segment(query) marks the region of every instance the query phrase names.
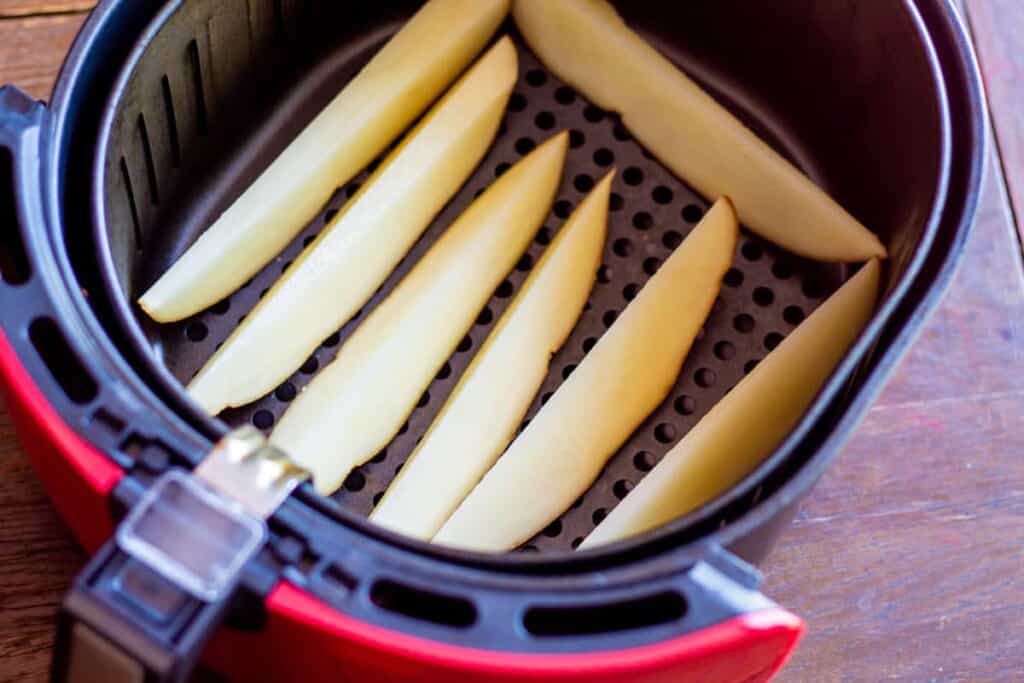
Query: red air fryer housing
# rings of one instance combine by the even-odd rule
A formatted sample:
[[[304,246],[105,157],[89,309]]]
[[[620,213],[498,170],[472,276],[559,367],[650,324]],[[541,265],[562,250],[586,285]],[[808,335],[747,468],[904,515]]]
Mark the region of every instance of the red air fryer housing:
[[[224,629],[213,639],[205,656],[211,666],[235,681],[372,681],[402,683],[412,680],[441,683],[469,680],[513,683],[528,679],[596,683],[621,683],[625,681],[738,681],[755,683],[769,680],[783,665],[804,630],[801,620],[783,609],[773,607],[734,617],[697,632],[653,645],[618,651],[568,655],[504,653],[453,646],[370,625],[346,616],[284,579],[273,587],[266,599],[265,626],[254,634]],[[70,429],[53,408],[20,363],[7,339],[0,333],[0,370],[7,400],[17,431],[47,492],[77,538],[88,550],[96,550],[112,533],[115,523],[111,511],[111,494],[124,472]]]
[[[907,44],[929,68],[928,92],[934,97],[934,190],[924,196],[905,250],[899,234],[887,234],[897,271],[874,320],[799,427],[751,480],[696,514],[630,543],[564,557],[490,558],[423,546],[374,529],[304,486],[269,520],[269,544],[247,564],[229,602],[205,605],[152,573],[109,540],[119,520],[167,469],[191,469],[224,433],[224,426],[195,418],[167,388],[151,360],[139,360],[118,318],[125,313],[106,295],[91,241],[92,155],[106,100],[125,64],[151,45],[151,27],[181,3],[103,1],[80,33],[61,73],[51,106],[45,107],[11,88],[0,88],[0,197],[0,266],[0,378],[19,434],[51,499],[83,545],[98,554],[74,584],[62,619],[53,679],[73,681],[75,629],[84,623],[109,645],[114,660],[130,660],[153,680],[184,680],[198,653],[232,680],[387,681],[703,681],[744,683],[769,680],[791,654],[803,623],[756,592],[759,574],[727,549],[751,561],[760,560],[866,410],[948,283],[974,217],[984,155],[984,107],[974,59],[954,8],[942,0],[897,3],[915,34]],[[126,589],[126,577],[150,580],[146,590]],[[724,12],[759,11],[730,1]],[[794,0],[796,15],[809,8]],[[606,619],[614,628],[592,628]]]

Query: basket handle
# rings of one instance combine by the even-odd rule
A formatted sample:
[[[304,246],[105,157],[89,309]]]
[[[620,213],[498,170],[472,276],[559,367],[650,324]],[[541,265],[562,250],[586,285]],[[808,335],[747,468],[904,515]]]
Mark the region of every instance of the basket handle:
[[[182,470],[170,470],[157,480],[118,528],[114,538],[106,544],[78,577],[64,600],[58,619],[57,639],[51,675],[54,683],[88,683],[99,680],[111,683],[185,683],[205,646],[224,617],[238,588],[243,567],[266,542],[266,525],[241,506]]]
[[[206,644],[224,617],[230,601],[204,602],[192,596],[119,548],[111,540],[89,563],[65,598],[58,618],[57,635],[51,671],[51,683],[90,683],[94,681],[113,683],[183,683],[188,680]]]
[[[226,614],[240,588],[245,567],[266,544],[268,532],[265,520],[309,474],[293,465],[254,428],[242,428],[221,440],[192,474],[180,469],[169,469],[152,484],[118,528],[114,536],[78,577],[62,605],[52,675],[53,683],[86,683],[99,679],[113,683],[174,683],[187,680],[206,644]]]

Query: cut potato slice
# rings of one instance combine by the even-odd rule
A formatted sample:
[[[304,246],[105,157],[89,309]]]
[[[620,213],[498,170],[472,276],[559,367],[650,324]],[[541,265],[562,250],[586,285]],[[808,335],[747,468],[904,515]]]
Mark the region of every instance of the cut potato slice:
[[[309,246],[219,349],[188,387],[192,398],[213,415],[226,407],[243,405],[266,395],[289,377],[320,344],[363,306],[481,161],[496,134],[517,74],[517,55],[508,37],[499,41],[435,107],[388,158],[313,244]]]
[[[345,184],[386,148],[460,74],[485,45],[508,13],[509,0],[431,0],[388,42],[372,60],[299,135],[258,178],[140,299],[140,306],[157,322],[178,321],[217,303],[244,284],[289,243],[330,198],[338,186]]]
[[[765,238],[797,254],[824,261],[855,262],[886,255],[886,249],[876,237],[779,154],[775,152],[660,53],[630,29],[607,1],[603,0],[513,0],[513,16],[528,43],[549,68],[599,106],[620,113],[625,126],[672,171],[706,197],[728,196],[735,204],[741,223]]]
[[[568,220],[459,381],[438,417],[370,517],[372,521],[398,532],[429,541],[510,442],[546,376],[551,356],[562,346],[575,325],[592,288],[604,246],[613,173],[603,179]]]
[[[878,260],[871,260],[847,283],[814,312],[740,382],[660,461],[582,543],[581,549],[608,543],[654,528],[694,510],[735,485],[767,458],[792,430],[872,315],[879,287],[880,267]]]
[[[369,460],[394,437],[422,394],[474,322],[480,310],[523,253],[549,211],[559,185],[567,151],[568,134],[562,133],[540,146],[503,175],[458,218],[384,302],[379,305],[344,344],[334,362],[324,368],[287,411],[270,440],[290,454],[296,462],[312,471],[316,490],[328,495],[340,486],[351,469]]]
[[[437,543],[481,551],[508,551],[528,540],[560,515],[594,482],[609,458],[661,402],[675,382],[688,351],[712,307],[733,256],[738,230],[736,216],[728,200],[720,200],[672,255],[465,500],[433,539]]]

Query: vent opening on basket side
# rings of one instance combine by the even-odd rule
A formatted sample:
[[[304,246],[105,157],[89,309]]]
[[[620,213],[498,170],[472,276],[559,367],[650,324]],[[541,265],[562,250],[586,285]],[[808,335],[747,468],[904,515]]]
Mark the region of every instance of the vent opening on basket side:
[[[160,202],[159,197],[159,189],[156,166],[150,139],[145,118],[140,113],[137,120],[138,133],[140,137],[146,167],[149,186],[150,200],[154,206],[158,206]]]
[[[581,606],[533,607],[526,611],[523,622],[525,628],[530,634],[540,637],[557,637],[593,635],[639,629],[674,622],[686,615],[686,602],[680,594],[669,590],[642,598],[605,604]]]
[[[91,418],[91,422],[102,427],[114,436],[118,436],[123,432],[127,425],[125,419],[104,407],[97,409]]]
[[[164,104],[164,112],[167,123],[172,163],[175,169],[181,166],[181,150],[177,117],[169,78],[166,74],[161,77],[161,88]]]
[[[79,361],[56,323],[49,318],[41,317],[34,320],[29,327],[29,338],[51,375],[67,397],[76,404],[88,404],[98,395],[98,388],[94,379]]]
[[[16,205],[15,193],[0,193],[0,276],[5,283],[16,285],[26,283],[31,275],[31,270],[20,231]],[[13,156],[6,148],[0,148],[0,188],[15,188]]]
[[[200,135],[206,135],[208,131],[208,115],[200,54],[197,40],[193,39],[188,43],[187,52],[192,77],[197,121],[197,128]]]
[[[138,252],[142,252],[142,231],[135,190],[133,186],[126,158],[122,156],[120,160],[120,170],[125,191],[132,219],[133,234],[135,239],[135,245]]]
[[[385,579],[376,582],[372,587],[370,593],[371,601],[379,608],[419,620],[456,628],[468,628],[477,621],[477,610],[471,602],[462,598],[412,587],[395,581]]]

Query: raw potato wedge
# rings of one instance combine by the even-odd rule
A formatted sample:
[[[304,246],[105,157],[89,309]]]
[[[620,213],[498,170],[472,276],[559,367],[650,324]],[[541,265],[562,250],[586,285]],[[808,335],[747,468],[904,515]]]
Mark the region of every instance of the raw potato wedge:
[[[629,28],[606,0],[513,0],[513,17],[529,45],[549,68],[599,106],[621,114],[624,125],[673,172],[706,197],[727,196],[733,201],[741,222],[752,231],[799,255],[824,261],[855,262],[886,256],[886,249],[876,237],[791,164],[774,151],[660,53]]]
[[[369,164],[443,92],[483,48],[508,13],[509,0],[430,0],[388,43],[222,215],[139,300],[141,307],[157,322],[179,321],[223,300],[253,276],[294,238],[339,188]]]
[[[604,245],[613,172],[601,181],[568,220],[459,381],[437,418],[371,515],[370,520],[395,531],[424,540],[431,539],[510,442],[546,376],[551,356],[562,346],[578,320],[593,285]]]
[[[706,415],[611,512],[582,543],[581,549],[608,543],[651,529],[692,511],[734,486],[768,457],[794,427],[872,315],[879,289],[880,265],[874,258],[798,327]]]
[[[190,396],[213,415],[226,407],[244,405],[271,392],[291,375],[320,344],[363,306],[481,161],[496,134],[517,74],[517,55],[510,39],[504,37],[466,74],[386,160],[315,241],[301,255],[220,348],[189,385]]]
[[[687,353],[711,309],[733,256],[738,232],[737,218],[728,200],[719,200],[644,288],[459,507],[434,538],[437,543],[480,551],[508,551],[528,540],[566,510],[593,483],[608,460],[664,398],[676,380]]]
[[[286,412],[270,440],[290,454],[296,462],[312,471],[316,490],[326,495],[340,487],[350,470],[370,459],[394,437],[422,394],[474,322],[480,310],[523,253],[549,211],[559,185],[567,151],[568,137],[564,132],[544,143],[504,174],[456,220],[384,302],[379,305],[343,345],[335,361],[323,369]]]

